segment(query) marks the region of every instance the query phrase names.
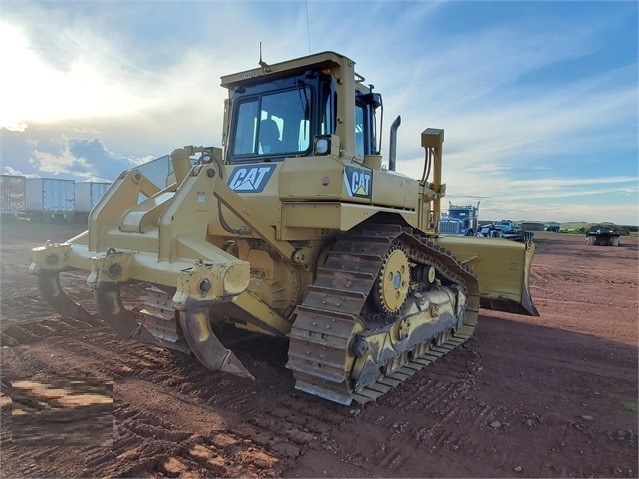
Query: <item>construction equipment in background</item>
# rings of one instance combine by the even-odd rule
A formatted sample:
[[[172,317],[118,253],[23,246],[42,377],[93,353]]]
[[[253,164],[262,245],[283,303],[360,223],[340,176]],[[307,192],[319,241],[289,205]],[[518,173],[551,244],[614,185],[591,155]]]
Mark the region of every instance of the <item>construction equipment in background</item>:
[[[546,230],[546,231],[559,233],[561,228],[561,227],[560,223],[556,222],[550,222],[547,227]]]
[[[528,288],[528,276],[535,245],[472,237],[439,236],[440,202],[446,191],[441,177],[444,130],[428,128],[421,133],[421,144],[425,149],[424,172],[418,181],[395,171],[398,116],[391,128],[388,168],[381,166],[382,97],[355,72],[353,60],[334,52],[325,52],[222,77],[222,86],[229,90],[224,110],[223,148],[189,146],[172,151],[173,179],[166,187],[156,185],[136,168],[122,173],[90,213],[88,230],[62,244],[49,243],[34,250],[31,271],[37,275],[41,291],[53,308],[62,316],[81,317],[90,314],[61,290],[59,275],[67,270],[85,270],[102,318],[119,336],[192,353],[208,368],[251,378],[252,374],[213,332],[227,324],[250,331],[290,338],[287,367],[293,371],[297,389],[343,404],[374,400],[431,362],[464,342],[473,334],[481,306],[537,316]],[[132,283],[146,284],[148,294],[143,304],[126,309],[120,291]]]
[[[502,221],[481,226],[476,236],[494,238],[503,238],[508,240],[526,243],[532,242],[534,237],[534,233],[523,229],[515,222],[511,220],[500,220]]]
[[[590,229],[586,234],[585,241],[587,245],[610,246],[619,246],[621,233],[613,228],[598,226]]]

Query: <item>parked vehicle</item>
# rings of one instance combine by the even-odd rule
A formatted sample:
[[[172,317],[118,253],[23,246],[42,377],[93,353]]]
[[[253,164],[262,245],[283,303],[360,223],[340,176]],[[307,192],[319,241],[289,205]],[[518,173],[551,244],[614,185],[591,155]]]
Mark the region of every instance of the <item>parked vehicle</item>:
[[[72,180],[48,178],[26,178],[26,213],[31,219],[45,221],[58,219],[71,220],[75,210],[75,182]]]
[[[75,182],[75,214],[76,220],[85,220],[88,216],[91,210],[98,202],[110,186],[112,183],[100,182]]]
[[[110,187],[111,182],[77,182],[73,180],[56,178],[27,178],[17,175],[0,175],[0,213],[4,216],[23,216],[33,221],[68,220],[74,219],[81,221],[86,220],[91,210],[98,202]],[[148,179],[158,187],[163,188],[167,182],[174,178],[172,164],[168,155],[166,155],[135,167]],[[146,197],[140,196],[137,200],[142,201]]]
[[[546,231],[553,232],[559,232],[560,230],[560,224],[556,222],[550,222],[546,229]]]
[[[509,233],[515,230],[516,229],[516,225],[514,221],[510,220],[500,220],[499,222],[495,223],[495,227],[499,229],[505,234]]]
[[[612,228],[599,227],[595,227],[586,233],[585,241],[587,245],[610,246],[619,246],[621,233]]]
[[[449,206],[448,213],[441,218],[439,228],[441,234],[447,234],[465,236],[474,236],[478,230],[478,225],[479,209],[480,201],[475,205],[454,205],[449,201]]]
[[[26,209],[26,192],[25,177],[23,176],[0,175],[0,213],[4,216],[11,216],[16,217],[25,213]]]
[[[496,223],[487,224],[482,226],[476,236],[495,238],[502,238],[514,241],[527,243],[532,241],[534,236],[533,232],[521,229],[517,223],[511,220],[502,220]]]

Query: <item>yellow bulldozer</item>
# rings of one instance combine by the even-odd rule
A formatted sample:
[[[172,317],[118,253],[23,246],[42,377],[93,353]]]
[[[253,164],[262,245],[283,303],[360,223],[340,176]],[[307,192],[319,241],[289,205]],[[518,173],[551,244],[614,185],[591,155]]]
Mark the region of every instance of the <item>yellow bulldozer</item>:
[[[34,249],[31,267],[50,306],[63,317],[81,317],[90,314],[61,290],[59,274],[69,270],[88,271],[88,284],[93,290],[100,316],[119,336],[194,354],[205,366],[252,379],[250,372],[214,333],[222,325],[289,339],[288,362],[298,389],[345,405],[376,399],[437,358],[463,343],[474,333],[480,307],[537,315],[528,290],[528,276],[535,244],[488,238],[438,236],[440,202],[446,191],[442,179],[443,130],[428,128],[420,136],[425,152],[423,175],[418,181],[395,171],[398,116],[390,129],[388,166],[381,159],[383,106],[381,95],[354,70],[354,61],[330,51],[270,65],[260,61],[261,67],[221,77],[229,96],[224,105],[222,148],[186,146],[170,153],[173,171],[162,189],[134,168],[120,175],[88,216],[88,230],[62,244],[50,243]],[[144,285],[146,295],[135,308],[125,308],[120,290],[133,282]]]

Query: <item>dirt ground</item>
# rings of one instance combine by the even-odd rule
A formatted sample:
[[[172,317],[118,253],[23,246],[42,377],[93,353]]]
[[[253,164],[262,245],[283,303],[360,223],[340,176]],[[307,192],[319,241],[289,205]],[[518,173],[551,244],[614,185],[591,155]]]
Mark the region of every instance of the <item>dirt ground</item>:
[[[623,238],[621,247],[585,246],[583,237],[537,232],[538,250],[532,267],[531,294],[541,316],[527,317],[482,310],[475,337],[376,401],[361,407],[345,407],[295,391],[291,372],[285,368],[287,342],[256,337],[231,346],[256,378],[255,382],[206,370],[192,357],[116,338],[98,319],[84,322],[60,318],[41,299],[34,278],[29,274],[30,248],[47,240],[62,241],[81,231],[78,226],[17,224],[4,223],[1,232],[1,395],[0,477],[370,477],[638,477],[637,397],[638,341],[638,238]],[[86,376],[112,379],[114,437],[108,443],[64,445],[49,441],[46,436],[27,445],[12,436],[11,383],[18,381],[41,384]],[[73,273],[66,282],[83,304],[95,310],[84,276]]]

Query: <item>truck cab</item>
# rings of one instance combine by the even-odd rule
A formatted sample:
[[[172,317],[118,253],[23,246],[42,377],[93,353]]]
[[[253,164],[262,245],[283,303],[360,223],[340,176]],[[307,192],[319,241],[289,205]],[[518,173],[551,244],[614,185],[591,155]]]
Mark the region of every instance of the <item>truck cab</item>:
[[[475,205],[455,205],[449,203],[448,213],[441,218],[440,225],[440,233],[445,234],[463,236],[474,236],[478,230],[479,202]]]

